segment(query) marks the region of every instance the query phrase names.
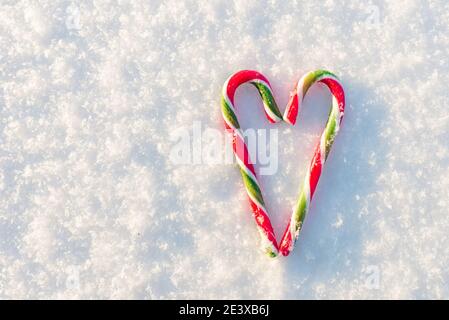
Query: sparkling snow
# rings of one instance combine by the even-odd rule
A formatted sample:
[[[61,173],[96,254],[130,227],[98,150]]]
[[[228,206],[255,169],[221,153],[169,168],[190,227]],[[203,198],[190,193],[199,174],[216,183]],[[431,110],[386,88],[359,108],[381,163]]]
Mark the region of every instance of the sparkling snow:
[[[323,298],[449,298],[449,2],[445,0],[359,1],[257,1],[253,0],[163,1],[88,0],[80,2],[63,0],[19,1],[3,0],[0,5],[0,298],[272,298],[276,299]],[[294,84],[304,72],[322,67],[334,72],[342,79],[347,95],[347,107],[341,130],[334,144],[297,246],[289,257],[270,260],[258,250],[259,239],[236,165],[217,164],[176,164],[169,160],[173,130],[200,122],[203,128],[223,129],[219,103],[222,84],[231,73],[243,68],[260,70],[270,79],[280,108],[284,108]],[[297,196],[297,191],[328,112],[331,97],[324,87],[314,86],[309,93],[296,126],[267,124],[263,116],[260,99],[254,89],[245,85],[235,95],[243,128],[279,128],[279,169],[276,175],[261,177],[265,199],[279,240]]]

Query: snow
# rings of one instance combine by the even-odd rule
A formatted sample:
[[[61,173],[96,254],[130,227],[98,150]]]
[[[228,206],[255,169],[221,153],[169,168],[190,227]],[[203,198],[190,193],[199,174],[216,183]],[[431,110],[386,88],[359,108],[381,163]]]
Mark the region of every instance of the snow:
[[[313,299],[326,298],[449,298],[449,201],[448,94],[449,72],[449,3],[443,0],[363,1],[180,1],[68,0],[15,1],[3,0],[0,7],[0,298],[131,298],[146,299],[201,298]],[[288,258],[269,259],[258,250],[259,239],[236,165],[229,164],[195,163],[180,164],[169,160],[175,129],[183,128],[192,134],[195,121],[205,129],[224,130],[219,105],[222,84],[231,73],[243,68],[259,70],[269,78],[282,111],[296,82],[306,71],[325,68],[339,75],[347,93],[347,108],[341,129],[331,152],[295,250]],[[330,95],[324,87],[314,86],[308,94],[296,126],[267,124],[260,101],[254,89],[246,85],[236,92],[237,107],[243,128],[279,129],[279,165],[276,174],[261,177],[264,196],[279,240],[285,225],[329,109]]]

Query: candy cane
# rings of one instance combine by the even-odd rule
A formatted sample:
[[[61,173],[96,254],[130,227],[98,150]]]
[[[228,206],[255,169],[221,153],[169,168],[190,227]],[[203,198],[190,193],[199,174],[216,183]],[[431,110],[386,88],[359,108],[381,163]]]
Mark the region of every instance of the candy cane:
[[[331,111],[325,129],[322,134],[304,182],[298,201],[282,239],[280,248],[278,247],[272,225],[267,213],[258,180],[247,150],[234,107],[234,97],[236,89],[242,84],[251,83],[257,88],[261,96],[267,118],[271,122],[279,122],[282,118],[273,96],[269,82],[264,76],[256,71],[244,70],[234,74],[224,83],[221,105],[226,128],[233,134],[233,150],[240,170],[262,241],[262,246],[265,252],[271,257],[276,257],[279,250],[285,257],[290,253],[298,236],[309,207],[324,164],[339,128],[344,113],[345,99],[343,89],[336,76],[326,70],[319,70],[307,73],[298,83],[295,91],[291,97],[284,114],[283,120],[293,125],[295,124],[300,104],[308,90],[314,83],[319,82],[326,84],[333,95]]]
[[[281,240],[280,251],[286,257],[292,250],[297,239],[303,223],[306,216],[324,165],[335,138],[339,130],[344,113],[345,103],[345,96],[343,88],[338,79],[334,74],[324,70],[318,70],[305,74],[299,81],[295,91],[291,97],[284,114],[284,120],[290,124],[294,125],[296,121],[299,108],[308,90],[314,83],[319,82],[323,83],[329,88],[332,95],[332,105],[328,120],[319,142],[317,146],[306,176],[296,205],[294,209],[289,223]]]
[[[245,187],[262,241],[262,249],[271,257],[276,257],[278,254],[278,247],[271,222],[267,214],[260,186],[243,137],[234,107],[234,97],[236,89],[241,85],[245,83],[251,83],[256,87],[263,101],[265,113],[269,121],[273,123],[282,120],[282,116],[275,102],[269,82],[263,75],[256,71],[247,70],[243,70],[232,75],[224,84],[223,89],[221,103],[221,108],[226,128],[232,133],[233,137],[232,141],[233,151],[241,172]]]

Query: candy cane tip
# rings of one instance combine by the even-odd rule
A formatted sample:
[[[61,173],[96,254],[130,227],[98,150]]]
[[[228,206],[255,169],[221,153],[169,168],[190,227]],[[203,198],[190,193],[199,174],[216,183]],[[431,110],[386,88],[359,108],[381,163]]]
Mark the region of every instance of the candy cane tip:
[[[268,119],[270,123],[277,123],[283,120],[282,118],[277,118],[279,117],[273,118],[269,117]]]
[[[278,253],[273,251],[270,251],[266,253],[268,257],[272,258],[276,258],[278,255]]]
[[[291,125],[294,125],[296,123],[296,119],[291,119],[290,117],[286,116],[284,116],[283,120],[287,123]]]

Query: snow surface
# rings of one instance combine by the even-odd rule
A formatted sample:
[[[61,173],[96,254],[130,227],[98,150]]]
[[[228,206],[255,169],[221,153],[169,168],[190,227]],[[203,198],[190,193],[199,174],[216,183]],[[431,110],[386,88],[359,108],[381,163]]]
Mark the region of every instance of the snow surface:
[[[163,1],[73,1],[57,0],[27,1],[1,0],[0,15],[0,298],[272,298],[276,299],[325,298],[449,298],[449,110],[449,2],[445,0],[413,1],[257,1],[253,0]],[[339,75],[347,92],[347,108],[341,131],[335,142],[295,251],[287,258],[270,260],[257,249],[259,240],[236,165],[176,164],[169,160],[173,129],[185,127],[189,130],[199,120],[203,128],[223,129],[219,103],[221,85],[232,72],[246,68],[259,70],[269,78],[282,111],[288,99],[288,93],[303,73],[323,66]],[[279,169],[276,175],[262,177],[262,189],[279,239],[296,198],[299,184],[328,113],[330,97],[325,87],[312,87],[296,126],[266,124],[256,90],[246,85],[237,92],[237,108],[241,114],[243,127],[279,128]]]

